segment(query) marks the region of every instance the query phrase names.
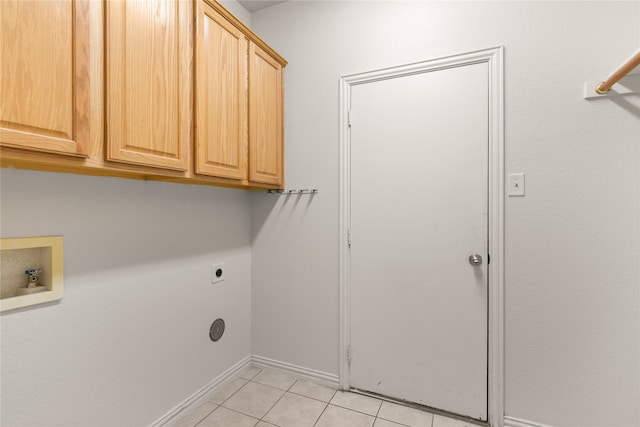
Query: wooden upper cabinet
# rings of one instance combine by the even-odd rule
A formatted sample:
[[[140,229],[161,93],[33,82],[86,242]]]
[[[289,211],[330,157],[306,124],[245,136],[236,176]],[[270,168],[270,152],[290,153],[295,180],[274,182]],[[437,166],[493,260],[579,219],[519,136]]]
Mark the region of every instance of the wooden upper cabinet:
[[[247,39],[243,33],[203,0],[198,0],[197,5],[196,62],[195,94],[196,100],[196,133],[195,156],[196,173],[200,174],[240,180],[247,180],[247,44]]]
[[[256,183],[271,184],[282,187],[284,182],[283,171],[283,90],[282,86],[283,74],[283,66],[267,52],[252,42],[250,44],[249,61],[249,180]]]
[[[193,11],[191,1],[159,0],[138,1],[105,1],[106,13],[106,126],[107,160],[183,171],[188,170],[192,123]]]
[[[120,176],[257,189],[283,188],[283,70],[287,62],[216,0],[0,0],[0,166],[96,175]]]
[[[0,144],[9,147],[79,156],[87,156],[89,144],[89,37],[88,1],[72,0],[38,1],[28,1],[0,0]]]

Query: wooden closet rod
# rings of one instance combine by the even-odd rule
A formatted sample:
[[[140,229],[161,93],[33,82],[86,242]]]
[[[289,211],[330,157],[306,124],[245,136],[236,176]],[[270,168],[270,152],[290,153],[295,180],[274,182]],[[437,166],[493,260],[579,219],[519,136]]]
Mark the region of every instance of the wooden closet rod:
[[[601,95],[606,94],[611,90],[612,86],[625,76],[636,67],[640,64],[640,50],[638,50],[629,60],[612,73],[610,77],[605,81],[596,86],[596,92]]]

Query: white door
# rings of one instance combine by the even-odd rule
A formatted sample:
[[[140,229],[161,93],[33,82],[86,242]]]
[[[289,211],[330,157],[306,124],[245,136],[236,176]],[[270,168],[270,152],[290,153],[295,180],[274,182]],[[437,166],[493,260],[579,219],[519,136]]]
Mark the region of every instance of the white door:
[[[488,243],[489,73],[487,62],[383,79],[351,86],[350,169],[350,230],[351,344],[350,387],[420,404],[481,420],[487,420],[488,278],[487,273]],[[474,253],[483,259],[478,265],[471,265],[469,258]]]

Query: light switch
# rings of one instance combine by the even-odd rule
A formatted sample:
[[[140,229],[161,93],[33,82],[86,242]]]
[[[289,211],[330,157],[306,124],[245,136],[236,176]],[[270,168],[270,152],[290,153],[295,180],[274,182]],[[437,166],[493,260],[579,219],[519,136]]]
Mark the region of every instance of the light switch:
[[[508,174],[508,197],[521,197],[525,196],[525,174],[523,173]]]

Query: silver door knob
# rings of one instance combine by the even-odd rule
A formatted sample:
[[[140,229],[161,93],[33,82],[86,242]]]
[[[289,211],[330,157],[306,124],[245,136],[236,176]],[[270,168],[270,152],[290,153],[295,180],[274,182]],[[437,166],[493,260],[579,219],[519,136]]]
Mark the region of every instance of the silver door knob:
[[[482,263],[482,258],[480,255],[476,254],[471,254],[468,259],[470,264],[470,265],[475,266],[473,267],[480,266]]]

